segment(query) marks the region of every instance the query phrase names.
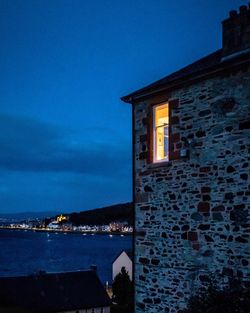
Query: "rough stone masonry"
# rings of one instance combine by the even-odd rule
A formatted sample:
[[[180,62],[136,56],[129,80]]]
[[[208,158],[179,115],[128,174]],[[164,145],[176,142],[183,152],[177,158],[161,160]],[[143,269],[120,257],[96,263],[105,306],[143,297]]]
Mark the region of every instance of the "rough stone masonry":
[[[249,239],[250,177],[250,57],[248,49],[250,45],[250,9],[244,6],[238,12],[233,11],[223,25],[224,47],[213,54],[161,81],[123,98],[123,101],[133,103],[134,171],[135,235],[135,273],[136,313],[148,312],[152,313],[167,312],[175,313],[184,308],[191,293],[209,280],[211,273],[225,283],[229,277],[240,277],[246,284],[250,284],[250,252]],[[169,162],[153,164],[150,158],[152,148],[150,136],[152,106],[163,101],[168,101],[170,109],[170,150],[172,156]],[[243,24],[241,34],[234,33],[234,26]],[[230,40],[229,36],[241,36],[240,40]],[[185,152],[183,157],[181,151]]]

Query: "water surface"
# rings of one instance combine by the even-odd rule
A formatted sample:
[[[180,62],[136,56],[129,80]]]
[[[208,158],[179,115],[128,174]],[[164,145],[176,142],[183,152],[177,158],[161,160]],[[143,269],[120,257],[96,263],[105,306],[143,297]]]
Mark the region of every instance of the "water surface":
[[[132,235],[126,236],[114,235],[111,237],[106,234],[85,235],[81,234],[67,233],[54,233],[26,231],[20,230],[6,230],[0,229],[0,276],[11,276],[31,274],[38,271],[43,270],[49,272],[74,271],[84,269],[88,269],[91,264],[97,265],[98,275],[103,282],[110,281],[112,276],[111,271],[112,262],[122,249],[132,249]]]

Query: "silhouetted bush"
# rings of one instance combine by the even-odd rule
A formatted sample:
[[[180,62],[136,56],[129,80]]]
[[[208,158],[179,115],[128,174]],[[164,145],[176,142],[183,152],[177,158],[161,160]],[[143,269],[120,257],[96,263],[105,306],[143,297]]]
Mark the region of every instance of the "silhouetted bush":
[[[113,295],[113,299],[117,304],[122,305],[128,304],[131,303],[133,294],[133,286],[127,271],[126,271],[125,267],[121,267],[121,272],[117,274],[112,285]]]
[[[219,288],[217,284],[213,281],[211,281],[207,289],[202,289],[196,294],[192,296],[189,301],[186,309],[181,312],[184,313],[248,313],[250,309],[250,288],[244,287],[240,280],[235,279],[230,281],[228,285],[222,289]]]
[[[113,297],[112,301],[113,300],[115,304],[111,307],[111,313],[132,313],[133,311],[133,282],[131,281],[127,271],[126,271],[125,267],[121,267],[121,272],[117,274],[112,285]]]
[[[131,304],[129,305],[112,305],[111,308],[111,313],[131,313],[135,312],[133,310],[133,305]]]

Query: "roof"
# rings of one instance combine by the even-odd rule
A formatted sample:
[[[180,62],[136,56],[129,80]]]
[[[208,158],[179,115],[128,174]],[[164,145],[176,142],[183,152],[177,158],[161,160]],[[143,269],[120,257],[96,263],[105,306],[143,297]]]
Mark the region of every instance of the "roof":
[[[27,310],[28,312],[43,313],[57,312],[109,306],[110,304],[110,300],[95,271],[91,270],[87,270],[85,271],[44,274],[14,277],[0,277],[0,303],[5,305]]]
[[[132,250],[125,249],[127,250],[122,250],[115,258],[112,263],[113,264],[119,257],[124,251],[132,262],[133,262],[133,255]]]
[[[232,62],[238,61],[240,59],[246,59],[249,61],[250,54],[244,52],[238,55],[233,55],[227,58],[223,58],[223,53],[222,49],[220,49],[179,70],[155,82],[128,95],[121,98],[124,102],[131,103],[136,100],[154,93],[164,90],[178,87],[182,83],[190,83],[191,80],[202,76],[207,75],[217,69],[223,69],[227,67],[232,65]]]
[[[132,262],[133,260],[133,255],[132,250],[124,250],[128,256],[131,260]]]

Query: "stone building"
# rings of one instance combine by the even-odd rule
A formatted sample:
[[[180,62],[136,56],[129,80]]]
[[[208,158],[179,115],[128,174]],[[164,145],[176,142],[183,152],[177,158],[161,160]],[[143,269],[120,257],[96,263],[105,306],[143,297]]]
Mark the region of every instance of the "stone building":
[[[184,307],[192,291],[207,282],[211,273],[224,282],[231,276],[240,276],[246,284],[250,282],[249,263],[250,254],[248,214],[250,206],[250,182],[249,178],[250,151],[250,6],[240,6],[239,12],[233,10],[222,24],[223,42],[221,49],[174,73],[121,99],[133,106],[133,138],[135,225],[135,281],[136,313],[177,312]]]

